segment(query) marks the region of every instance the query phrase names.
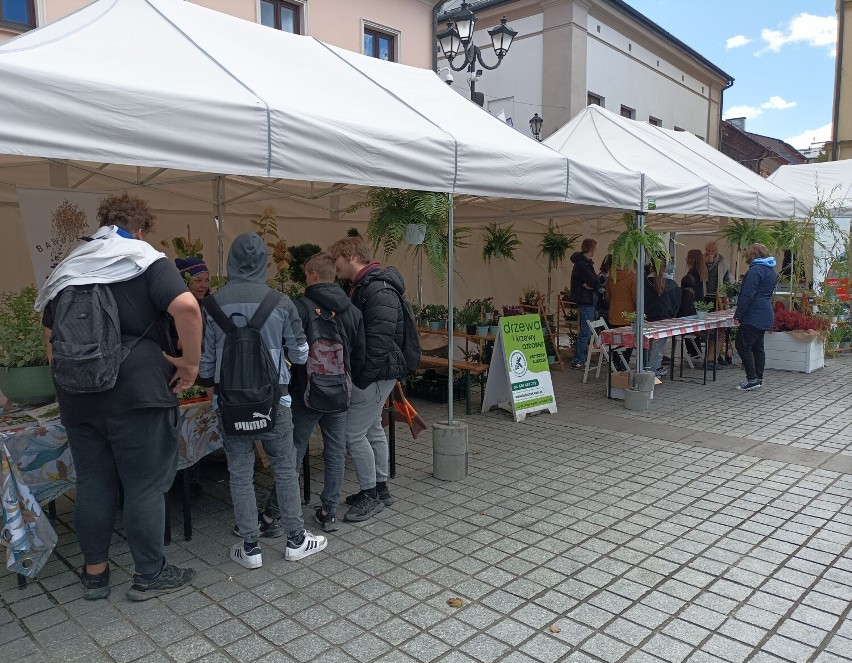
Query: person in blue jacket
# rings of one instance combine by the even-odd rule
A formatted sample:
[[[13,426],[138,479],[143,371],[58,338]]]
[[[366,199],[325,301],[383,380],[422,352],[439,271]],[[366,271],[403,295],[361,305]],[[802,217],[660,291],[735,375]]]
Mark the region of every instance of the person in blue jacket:
[[[743,281],[734,318],[735,323],[739,324],[735,345],[746,372],[746,379],[736,388],[740,390],[750,390],[762,387],[765,362],[764,333],[773,327],[774,315],[771,300],[777,280],[774,270],[776,262],[763,244],[755,243],[746,249],[745,257],[749,267]]]

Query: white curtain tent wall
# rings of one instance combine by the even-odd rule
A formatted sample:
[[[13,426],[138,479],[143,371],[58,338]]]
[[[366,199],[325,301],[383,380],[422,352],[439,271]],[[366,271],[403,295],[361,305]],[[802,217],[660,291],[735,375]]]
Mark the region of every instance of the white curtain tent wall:
[[[782,166],[770,176],[767,180],[801,198],[816,201],[818,197],[824,198],[837,216],[852,216],[852,160]]]

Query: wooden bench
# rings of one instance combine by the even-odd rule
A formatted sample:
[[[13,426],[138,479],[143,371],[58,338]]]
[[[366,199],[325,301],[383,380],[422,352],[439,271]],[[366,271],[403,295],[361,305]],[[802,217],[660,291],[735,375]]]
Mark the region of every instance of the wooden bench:
[[[453,369],[462,371],[465,376],[465,390],[466,412],[467,416],[471,414],[471,375],[477,376],[480,380],[481,385],[481,377],[488,369],[490,365],[475,362],[461,361],[453,360]],[[418,368],[449,368],[449,362],[447,358],[422,355],[419,363]],[[482,388],[481,392],[480,407],[482,403]]]

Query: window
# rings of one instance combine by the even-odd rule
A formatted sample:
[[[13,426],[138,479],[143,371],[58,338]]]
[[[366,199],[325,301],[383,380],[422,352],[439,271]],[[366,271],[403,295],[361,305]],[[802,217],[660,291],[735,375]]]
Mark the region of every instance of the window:
[[[261,14],[260,21],[262,25],[287,32],[297,34],[301,34],[301,5],[294,3],[281,0],[261,0],[260,5]]]
[[[621,116],[630,119],[635,119],[635,109],[630,108],[622,105],[620,111]]]
[[[383,60],[396,61],[396,39],[394,35],[389,34],[370,28],[364,28],[364,54]]]
[[[0,23],[10,25],[14,27],[36,28],[36,19],[35,4],[34,0],[0,0]]]
[[[662,127],[662,121],[658,118],[652,117],[654,116],[649,116],[648,123],[654,126],[661,127]]]
[[[587,105],[597,105],[603,107],[604,105],[604,99],[601,97],[592,93],[587,93]]]

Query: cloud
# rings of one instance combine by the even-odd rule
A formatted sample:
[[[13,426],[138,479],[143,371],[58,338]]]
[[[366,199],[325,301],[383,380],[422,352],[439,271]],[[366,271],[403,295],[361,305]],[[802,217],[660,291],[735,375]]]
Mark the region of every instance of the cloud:
[[[813,143],[825,143],[831,139],[832,124],[830,123],[814,129],[808,129],[797,135],[784,139],[787,143],[798,149],[804,149],[808,147]]]
[[[746,45],[752,41],[751,39],[743,35],[737,35],[726,40],[726,49],[738,48]]]
[[[755,53],[755,55],[761,55],[767,51],[778,52],[787,44],[803,43],[815,47],[830,47],[833,51],[837,40],[837,20],[835,16],[817,16],[806,13],[802,13],[792,19],[785,30],[762,29],[761,37],[766,44],[765,48]]]
[[[736,118],[743,117],[747,119],[753,119],[762,115],[763,111],[759,108],[746,105],[730,107],[724,115],[724,119]]]
[[[761,104],[761,108],[766,109],[783,110],[791,108],[796,106],[796,102],[791,102],[785,101],[781,96],[772,96],[768,101]]]

